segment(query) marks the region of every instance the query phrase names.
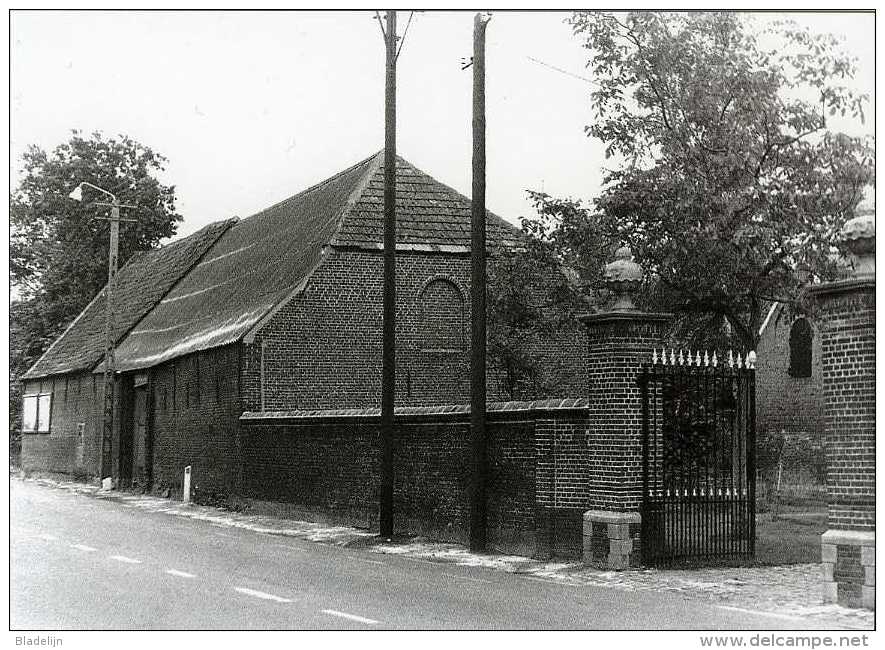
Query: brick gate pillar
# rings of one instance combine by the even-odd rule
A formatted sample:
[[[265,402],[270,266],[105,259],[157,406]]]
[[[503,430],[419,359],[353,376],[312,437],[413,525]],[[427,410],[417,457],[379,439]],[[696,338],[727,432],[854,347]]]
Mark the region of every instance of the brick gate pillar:
[[[642,269],[633,260],[629,247],[617,250],[615,260],[605,267],[606,284],[616,298],[611,310],[580,317],[587,327],[588,339],[587,369],[589,394],[588,467],[588,498],[590,509],[584,515],[583,530],[584,562],[601,568],[622,569],[640,564],[640,511],[642,480],[642,403],[638,377],[642,364],[650,361],[653,349],[662,347],[670,314],[640,312],[631,300],[642,280]]]
[[[827,465],[828,529],[822,536],[823,597],[825,602],[837,602],[846,606],[874,608],[875,584],[875,228],[874,215],[864,215],[848,221],[842,229],[843,242],[852,259],[854,270],[850,278],[816,286],[812,290],[821,332],[823,390],[826,421],[825,448]]]

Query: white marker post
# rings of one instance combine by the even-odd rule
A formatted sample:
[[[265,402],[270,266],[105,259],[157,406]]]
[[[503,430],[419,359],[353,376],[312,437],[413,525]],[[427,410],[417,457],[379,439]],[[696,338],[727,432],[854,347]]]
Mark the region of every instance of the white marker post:
[[[191,466],[187,466],[184,468],[183,491],[183,499],[182,499],[184,503],[189,503],[191,499]]]

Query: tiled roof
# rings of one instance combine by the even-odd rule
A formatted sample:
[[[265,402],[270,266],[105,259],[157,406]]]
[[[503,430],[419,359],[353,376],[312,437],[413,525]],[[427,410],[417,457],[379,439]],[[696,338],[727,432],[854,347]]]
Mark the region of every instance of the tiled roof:
[[[118,272],[114,302],[116,306],[114,340],[119,341],[201,257],[234,221],[228,220],[210,224],[194,234],[156,250],[136,253]],[[106,307],[104,288],[23,377],[29,379],[93,368],[103,358],[105,341]]]
[[[396,191],[397,218],[396,231],[398,245],[413,245],[444,250],[458,249],[468,251],[471,243],[471,201],[451,188],[439,182],[401,158],[397,156]],[[341,246],[381,247],[383,243],[383,211],[384,177],[383,156],[379,153],[377,166],[360,196],[344,217],[341,226],[332,243]],[[492,213],[487,212],[487,240],[490,245],[516,241],[517,236],[515,227]]]
[[[131,330],[116,350],[117,369],[122,371],[152,366],[189,353],[229,344],[242,338],[278,305],[302,290],[328,246],[381,249],[383,240],[383,153],[378,153],[334,176],[231,227],[193,269]],[[398,158],[397,163],[397,248],[469,252],[471,201]],[[489,246],[518,240],[518,230],[489,212],[486,234]]]

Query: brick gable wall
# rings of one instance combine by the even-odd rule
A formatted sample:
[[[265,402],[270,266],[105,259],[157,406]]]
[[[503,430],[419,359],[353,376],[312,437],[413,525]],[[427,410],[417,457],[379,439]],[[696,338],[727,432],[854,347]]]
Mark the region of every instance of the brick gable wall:
[[[302,294],[283,307],[259,332],[251,345],[246,346],[243,378],[245,410],[262,410],[261,362],[264,358],[264,410],[373,407],[380,402],[382,275],[383,259],[380,251],[331,249]],[[469,401],[469,336],[470,308],[469,295],[470,257],[452,254],[400,252],[397,258],[397,406],[463,403]],[[583,347],[584,335],[577,325],[573,331],[549,340],[540,351],[543,367],[555,388],[554,393],[535,397],[571,397],[584,395]],[[450,336],[444,349],[429,344],[425,318],[445,311],[448,324],[462,323],[462,348],[451,344],[460,337]],[[489,400],[505,399],[496,370],[489,368]]]

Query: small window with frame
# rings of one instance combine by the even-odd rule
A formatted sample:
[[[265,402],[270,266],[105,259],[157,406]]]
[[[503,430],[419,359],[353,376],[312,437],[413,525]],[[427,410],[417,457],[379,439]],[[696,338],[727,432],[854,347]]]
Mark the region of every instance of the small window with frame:
[[[24,433],[49,433],[50,429],[51,407],[52,393],[34,393],[24,395],[23,400],[23,424],[22,429]]]
[[[788,372],[790,376],[797,378],[812,377],[812,349],[813,333],[809,321],[804,318],[799,318],[793,324],[790,330],[789,339],[790,363]]]

